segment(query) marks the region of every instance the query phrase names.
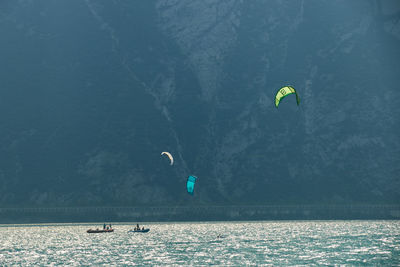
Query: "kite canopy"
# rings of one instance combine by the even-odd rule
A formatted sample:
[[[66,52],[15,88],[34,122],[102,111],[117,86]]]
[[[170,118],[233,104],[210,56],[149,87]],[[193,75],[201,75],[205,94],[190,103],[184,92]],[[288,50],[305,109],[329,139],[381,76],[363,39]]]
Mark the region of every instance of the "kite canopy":
[[[289,86],[285,86],[285,87],[280,88],[276,94],[275,99],[275,105],[277,108],[280,102],[281,102],[283,98],[290,94],[295,94],[296,96],[296,101],[298,106],[300,102],[300,101],[299,97],[296,91],[293,87]]]
[[[193,176],[189,176],[187,182],[187,192],[192,195],[193,195],[194,191],[195,182],[197,178],[198,177]]]
[[[172,156],[169,152],[162,152],[161,155],[165,155],[163,154],[167,155],[170,160],[170,165],[173,165],[174,161],[173,157]]]

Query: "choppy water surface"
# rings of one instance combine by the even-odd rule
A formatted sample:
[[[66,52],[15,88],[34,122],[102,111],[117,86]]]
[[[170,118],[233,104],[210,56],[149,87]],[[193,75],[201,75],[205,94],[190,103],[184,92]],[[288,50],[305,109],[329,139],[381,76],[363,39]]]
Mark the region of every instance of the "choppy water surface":
[[[2,265],[45,265],[49,264],[70,265],[97,265],[101,264],[126,265],[205,265],[209,264],[226,265],[266,264],[281,265],[306,264],[391,265],[400,265],[400,221],[285,221],[283,222],[246,222],[186,223],[144,224],[152,230],[144,234],[126,232],[135,226],[126,224],[114,224],[115,233],[91,234],[85,233],[88,228],[102,227],[102,224],[73,224],[0,226],[0,261]],[[217,238],[220,233],[224,238]]]

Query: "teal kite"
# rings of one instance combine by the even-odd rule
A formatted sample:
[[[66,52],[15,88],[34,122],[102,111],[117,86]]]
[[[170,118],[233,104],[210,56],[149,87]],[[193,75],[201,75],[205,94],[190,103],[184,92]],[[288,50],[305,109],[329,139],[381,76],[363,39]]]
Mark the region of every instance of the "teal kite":
[[[187,192],[192,195],[193,195],[194,191],[195,182],[197,178],[196,176],[192,176],[192,175],[188,177],[187,182]]]

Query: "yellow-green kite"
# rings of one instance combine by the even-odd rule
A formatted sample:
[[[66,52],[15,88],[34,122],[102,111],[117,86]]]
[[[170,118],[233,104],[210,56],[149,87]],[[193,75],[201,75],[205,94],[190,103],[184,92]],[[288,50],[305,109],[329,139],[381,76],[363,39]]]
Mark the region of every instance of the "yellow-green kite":
[[[285,86],[285,87],[280,88],[276,94],[275,101],[275,105],[277,108],[279,104],[283,98],[290,94],[295,94],[296,96],[297,105],[299,105],[300,101],[300,99],[296,91],[293,87],[289,86]]]

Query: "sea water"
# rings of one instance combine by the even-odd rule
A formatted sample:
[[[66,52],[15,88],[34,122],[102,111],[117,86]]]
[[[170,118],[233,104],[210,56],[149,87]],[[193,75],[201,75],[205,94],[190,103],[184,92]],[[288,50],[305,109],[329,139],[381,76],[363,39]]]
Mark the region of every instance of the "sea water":
[[[173,265],[232,265],[236,266],[251,265],[361,265],[400,266],[400,221],[266,221],[264,222],[216,222],[194,223],[146,223],[142,225],[151,229],[149,233],[129,233],[128,231],[134,228],[134,224],[113,224],[114,233],[87,234],[86,229],[102,228],[103,223],[83,224],[12,225],[0,225],[0,265],[21,265],[25,266],[50,265],[120,265],[158,266]]]

